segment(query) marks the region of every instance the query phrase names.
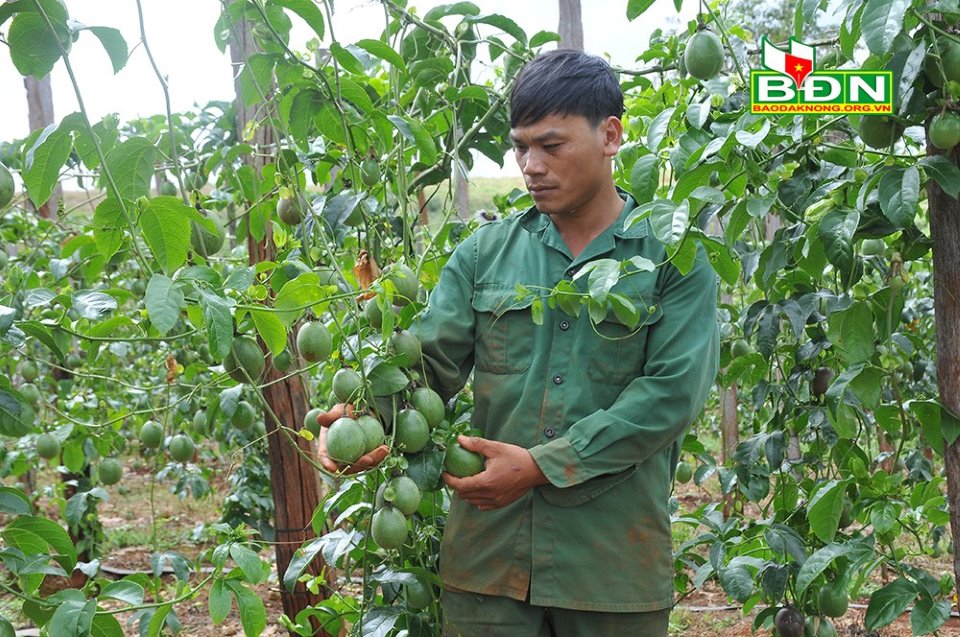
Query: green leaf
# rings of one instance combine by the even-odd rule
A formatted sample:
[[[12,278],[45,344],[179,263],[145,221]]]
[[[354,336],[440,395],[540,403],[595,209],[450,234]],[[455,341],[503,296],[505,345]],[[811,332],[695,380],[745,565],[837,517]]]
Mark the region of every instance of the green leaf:
[[[759,130],[754,133],[744,130],[740,130],[735,133],[735,137],[738,142],[745,147],[753,149],[760,144],[770,131],[770,118],[764,118]]]
[[[273,355],[277,355],[281,353],[286,346],[287,336],[286,326],[277,314],[273,312],[258,310],[251,310],[250,314],[254,322],[257,331]]]
[[[530,37],[529,42],[530,49],[535,49],[551,42],[559,42],[561,38],[556,32],[543,30]]]
[[[646,203],[654,199],[660,181],[658,157],[654,154],[648,154],[637,159],[632,167],[630,177],[630,189],[637,203]]]
[[[747,600],[753,592],[754,584],[754,575],[744,566],[738,565],[732,567],[719,569],[718,573],[721,585],[724,591],[731,597],[738,601],[743,602]]]
[[[352,103],[359,109],[366,113],[373,111],[375,107],[373,102],[367,92],[357,83],[346,77],[340,78],[340,86],[341,96]]]
[[[853,237],[859,222],[859,211],[852,209],[834,208],[824,215],[820,222],[818,230],[818,236],[824,247],[824,251],[827,258],[840,272],[849,274],[853,272],[855,261],[853,245]]]
[[[321,41],[325,38],[325,23],[323,14],[316,3],[311,0],[275,0],[275,3],[295,13],[307,23]]]
[[[416,146],[420,152],[421,160],[425,163],[431,165],[435,164],[438,156],[438,152],[432,136],[427,131],[420,123],[408,117],[403,117],[391,115],[388,118],[405,138]]]
[[[76,600],[70,599],[58,606],[48,626],[49,634],[66,637],[82,637],[89,634],[96,609],[96,600]]]
[[[628,0],[626,15],[629,21],[633,21],[653,5],[654,0]]]
[[[695,129],[702,129],[708,118],[711,108],[711,101],[708,99],[702,103],[689,105],[686,114],[686,118],[691,127]]]
[[[9,545],[19,546],[19,540],[10,538],[19,533],[25,533],[38,539],[45,545],[49,545],[52,555],[68,572],[72,571],[76,564],[77,556],[75,547],[66,531],[58,524],[50,519],[33,516],[21,516],[16,518],[0,533]]]
[[[906,168],[895,168],[884,173],[878,184],[878,193],[880,206],[883,213],[888,219],[900,228],[905,228],[912,225],[916,212],[919,199],[920,183],[920,173],[914,165]]]
[[[397,365],[381,361],[374,361],[374,365],[367,373],[367,379],[370,383],[372,392],[374,396],[387,396],[403,389],[409,382],[407,376]]]
[[[820,487],[810,500],[807,507],[807,517],[809,521],[811,530],[823,543],[830,543],[833,539],[838,528],[843,506],[843,498],[846,488],[846,482],[831,480]]]
[[[363,74],[365,69],[359,59],[352,53],[337,42],[330,43],[330,53],[343,69],[350,73],[359,75]]]
[[[296,550],[283,577],[283,584],[288,591],[293,591],[299,578],[322,550],[325,543],[323,538],[314,538]]]
[[[210,617],[214,624],[219,624],[229,615],[232,605],[232,599],[229,591],[225,588],[223,578],[218,578],[213,582],[208,595],[208,606]]]
[[[711,265],[724,282],[732,286],[736,285],[740,278],[741,267],[739,257],[735,258],[736,252],[731,250],[726,244],[707,237],[698,237],[706,252],[707,258]]]
[[[671,119],[676,109],[675,107],[670,107],[660,112],[652,121],[647,132],[647,146],[654,154],[658,151],[666,137]]]
[[[233,318],[230,309],[236,304],[232,299],[221,297],[202,289],[200,289],[200,305],[203,310],[204,320],[208,338],[211,355],[217,360],[222,360],[230,350],[233,338]]]
[[[112,257],[123,244],[124,231],[129,227],[120,201],[112,197],[108,197],[98,204],[94,212],[94,237],[100,253],[106,258]]]
[[[867,303],[862,301],[854,302],[848,309],[831,313],[828,318],[828,338],[846,362],[853,364],[865,361],[874,353],[874,338],[873,315]]]
[[[246,637],[261,637],[266,626],[266,614],[264,604],[260,597],[237,580],[226,580],[225,584],[233,593],[236,599],[242,626]]]
[[[247,58],[246,63],[238,76],[239,92],[243,105],[248,106],[260,103],[269,92],[272,81],[274,66],[276,62],[276,56],[269,54],[254,54]]]
[[[60,172],[69,157],[72,146],[72,138],[69,129],[61,125],[50,124],[40,135],[25,155],[25,170],[23,174],[24,184],[31,199],[37,206],[41,206],[49,200],[59,179]]]
[[[148,199],[141,212],[139,226],[148,245],[165,273],[169,276],[186,262],[190,239],[190,219],[195,210],[177,198],[164,196]]]
[[[803,593],[816,579],[822,573],[838,558],[847,557],[854,563],[871,558],[874,552],[872,547],[864,543],[856,541],[830,544],[816,551],[804,562],[797,574],[795,582],[797,593]]]
[[[172,280],[162,274],[156,273],[151,278],[147,286],[145,297],[145,304],[150,320],[161,336],[165,335],[176,323],[179,319],[181,309],[183,308],[185,299],[182,291]]]
[[[658,205],[651,209],[650,223],[656,238],[669,246],[674,246],[682,239],[686,231],[689,218],[689,211],[688,204],[685,199],[680,205],[673,204],[672,208],[666,205]],[[659,200],[659,202],[672,203],[665,200]]]
[[[166,604],[156,609],[150,618],[149,623],[147,626],[147,637],[160,637],[160,634],[166,622],[167,617],[172,609],[172,604]],[[141,629],[141,635],[143,634]]]
[[[860,38],[861,34],[861,30],[863,6],[852,5],[848,10],[848,14],[845,19],[841,21],[840,28],[839,41],[841,52],[847,59],[853,59],[856,45]]]
[[[120,31],[117,29],[109,27],[96,26],[85,28],[98,38],[110,58],[114,74],[118,73],[126,64],[128,57],[128,49],[127,44]]]
[[[243,580],[254,585],[263,579],[263,571],[260,560],[256,553],[252,549],[237,543],[230,544],[229,552],[231,557],[243,573]]]
[[[868,630],[874,630],[890,624],[906,611],[909,606],[917,597],[917,590],[913,583],[905,579],[900,578],[883,587],[872,594],[869,602],[864,621]]]
[[[151,182],[158,153],[156,147],[146,137],[132,137],[114,147],[106,156],[106,166],[112,176],[117,191],[109,193],[114,197],[132,201],[149,194]],[[105,177],[101,177],[104,186],[112,189],[109,183],[105,181]]]
[[[34,77],[40,79],[48,75],[62,54],[61,44],[69,42],[68,28],[65,23],[59,23],[50,15],[56,33],[52,35],[44,17],[37,12],[24,12],[16,15],[10,26],[7,37],[12,62],[21,75]]]
[[[520,43],[525,45],[527,41],[526,34],[515,21],[501,14],[493,14],[489,15],[470,18],[470,22],[486,24],[499,28],[504,32],[510,35]]]
[[[358,41],[355,45],[376,57],[391,64],[404,73],[408,72],[403,59],[400,54],[391,47],[380,40],[368,39],[363,39]]]
[[[91,628],[91,637],[124,637],[123,630],[118,620],[112,615],[98,615],[94,616],[93,622]]]
[[[18,515],[31,515],[32,509],[29,498],[20,490],[12,487],[0,486],[0,512],[7,514]]]
[[[36,415],[33,409],[25,399],[18,392],[12,393],[6,390],[0,390],[0,435],[18,438],[25,436],[33,431]]]
[[[639,323],[640,319],[640,312],[633,302],[628,297],[614,293],[609,295],[609,300],[615,316],[620,322],[631,330],[635,329]]]
[[[81,317],[92,320],[102,320],[119,307],[117,301],[111,296],[102,292],[98,292],[89,290],[83,290],[73,294],[73,308],[79,313]]]
[[[861,21],[864,40],[871,53],[878,56],[884,56],[891,48],[894,40],[903,28],[905,11],[910,7],[910,0],[871,0],[865,3]]]
[[[935,600],[925,597],[920,597],[916,602],[910,616],[912,631],[914,635],[924,635],[932,633],[939,629],[950,618],[951,610],[951,604],[949,600]]]
[[[442,4],[431,9],[424,15],[424,20],[430,22],[438,21],[443,17],[452,15],[473,16],[480,14],[480,9],[472,2],[463,1],[449,4]]]
[[[27,336],[31,336],[37,339],[60,359],[64,359],[64,353],[60,346],[54,338],[53,335],[45,325],[36,321],[24,321],[17,324],[20,328]]]
[[[312,272],[306,272],[289,281],[281,288],[274,301],[274,308],[284,311],[276,314],[286,326],[290,326],[303,315],[305,309],[323,300],[324,296],[319,274]]]
[[[960,197],[960,168],[953,162],[941,155],[934,155],[921,158],[916,164],[923,168],[928,177],[934,179],[942,190],[949,195],[955,198]]]
[[[143,586],[136,582],[127,579],[123,580],[111,582],[104,587],[100,593],[100,597],[106,597],[123,601],[134,606],[142,605],[145,593]]]

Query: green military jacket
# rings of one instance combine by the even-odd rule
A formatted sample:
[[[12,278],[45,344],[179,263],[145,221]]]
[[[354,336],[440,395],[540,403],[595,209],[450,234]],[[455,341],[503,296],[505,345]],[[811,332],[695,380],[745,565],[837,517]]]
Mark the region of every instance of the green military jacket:
[[[534,605],[609,612],[643,612],[673,606],[673,566],[668,503],[681,435],[700,413],[718,368],[718,335],[716,312],[717,278],[702,253],[686,277],[669,264],[621,279],[611,291],[628,296],[644,316],[640,328],[631,330],[610,313],[605,321],[593,324],[585,309],[578,318],[544,305],[542,325],[533,322],[530,301],[517,301],[516,285],[549,289],[594,258],[626,260],[638,254],[658,264],[665,264],[665,247],[652,235],[646,220],[625,230],[623,222],[636,203],[630,197],[618,219],[574,259],[550,219],[535,209],[480,228],[457,247],[443,270],[419,326],[427,372],[435,389],[446,399],[462,389],[473,371],[473,424],[484,437],[526,447],[550,482],[505,507],[484,512],[453,496],[440,554],[440,573],[445,587],[530,601]]]

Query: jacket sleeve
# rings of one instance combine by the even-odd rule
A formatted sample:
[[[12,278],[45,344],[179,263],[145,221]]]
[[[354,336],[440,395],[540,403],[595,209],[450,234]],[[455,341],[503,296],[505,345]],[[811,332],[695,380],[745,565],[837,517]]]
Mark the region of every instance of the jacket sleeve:
[[[476,265],[476,240],[474,234],[458,245],[442,269],[438,283],[430,294],[427,309],[410,329],[420,338],[423,352],[423,368],[428,384],[446,401],[463,388],[474,365],[475,318],[472,303]]]
[[[719,355],[719,338],[717,318],[717,277],[701,250],[693,268],[685,277],[670,265],[663,276],[660,299],[663,316],[649,327],[644,373],[630,382],[609,408],[596,411],[574,423],[562,436],[530,449],[531,454],[552,485],[562,487],[577,485],[597,476],[619,472],[642,462],[671,445],[698,416],[703,407],[717,372]]]

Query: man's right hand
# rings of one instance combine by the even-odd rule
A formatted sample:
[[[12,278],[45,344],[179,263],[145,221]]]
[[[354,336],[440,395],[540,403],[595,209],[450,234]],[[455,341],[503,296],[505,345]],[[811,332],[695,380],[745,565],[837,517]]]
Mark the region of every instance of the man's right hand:
[[[382,445],[365,454],[352,464],[342,465],[328,456],[326,446],[326,439],[329,426],[338,419],[342,417],[354,417],[354,410],[351,404],[337,403],[329,411],[319,414],[318,421],[320,428],[317,440],[318,444],[318,458],[322,467],[332,474],[343,475],[353,474],[369,470],[380,464],[389,455],[389,446]]]

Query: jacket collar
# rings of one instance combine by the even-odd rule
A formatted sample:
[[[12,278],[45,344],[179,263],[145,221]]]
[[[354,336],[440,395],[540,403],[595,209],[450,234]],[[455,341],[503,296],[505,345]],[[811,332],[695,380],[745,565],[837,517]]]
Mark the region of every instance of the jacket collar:
[[[627,239],[642,238],[648,235],[648,222],[644,221],[633,224],[630,228],[624,229],[624,222],[631,212],[637,205],[632,195],[618,187],[617,190],[621,197],[626,202],[623,210],[616,220],[612,224],[614,236]],[[539,234],[546,230],[550,222],[549,217],[538,210],[535,205],[520,215],[519,224],[528,232]]]

